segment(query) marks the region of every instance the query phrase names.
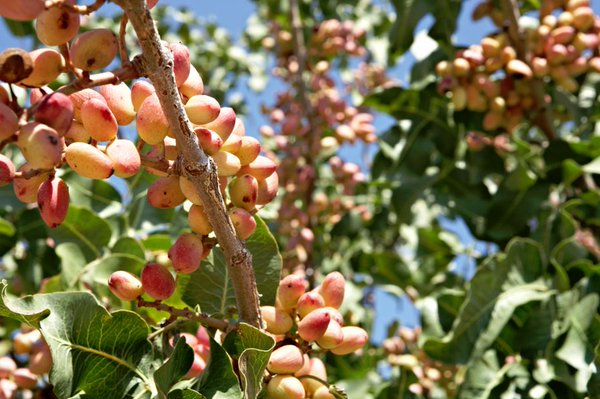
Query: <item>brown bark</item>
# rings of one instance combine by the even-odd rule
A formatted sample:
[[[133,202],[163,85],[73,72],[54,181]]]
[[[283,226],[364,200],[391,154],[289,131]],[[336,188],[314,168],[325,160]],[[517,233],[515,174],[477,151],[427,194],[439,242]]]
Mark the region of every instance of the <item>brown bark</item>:
[[[116,0],[115,2],[123,8],[138,37],[142,51],[140,73],[149,77],[156,89],[156,93],[178,143],[181,173],[195,184],[210,222],[227,261],[229,274],[235,294],[240,320],[257,327],[260,325],[259,306],[259,299],[251,255],[247,250],[243,242],[237,238],[233,225],[227,213],[224,201],[220,193],[216,166],[212,159],[203,152],[199,145],[191,124],[185,112],[173,73],[173,60],[170,51],[163,46],[154,22],[144,0]]]

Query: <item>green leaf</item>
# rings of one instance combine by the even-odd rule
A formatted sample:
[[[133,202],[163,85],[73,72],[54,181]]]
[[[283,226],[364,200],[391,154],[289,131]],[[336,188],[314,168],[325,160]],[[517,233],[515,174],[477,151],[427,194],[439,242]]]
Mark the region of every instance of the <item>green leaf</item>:
[[[134,238],[130,237],[120,237],[116,242],[111,249],[112,254],[126,254],[134,256],[143,259],[145,258],[145,251],[143,245],[139,241]]]
[[[68,242],[60,244],[56,247],[56,252],[61,260],[61,279],[65,287],[74,287],[78,281],[81,272],[87,264],[85,257],[78,244]]]
[[[587,368],[589,362],[590,354],[593,353],[595,343],[590,343],[587,336],[586,332],[592,324],[596,315],[596,311],[600,302],[598,294],[593,293],[583,297],[568,313],[568,315],[571,325],[564,343],[560,349],[555,353],[557,357],[577,369]]]
[[[185,389],[183,390],[175,390],[168,393],[167,399],[205,399],[207,398],[203,395],[193,390],[189,389]]]
[[[234,293],[229,278],[227,264],[221,249],[217,247],[212,250],[211,255],[191,277],[182,299],[189,305],[194,306],[199,305],[203,311],[212,314],[227,314],[229,309],[236,306]],[[257,224],[256,232],[246,241],[246,246],[252,255],[253,264],[258,290],[261,295],[261,305],[274,305],[275,297],[282,266],[282,259],[279,253],[277,243],[264,222],[259,217],[255,217]]]
[[[223,344],[229,354],[238,360],[241,381],[245,399],[252,399],[256,398],[262,389],[263,373],[266,367],[271,353],[275,345],[275,341],[269,336],[257,329],[245,323],[240,323],[239,328],[234,332],[228,334]]]
[[[4,219],[0,218],[0,255],[2,255],[12,248],[16,243],[16,230],[13,224],[8,221]]]
[[[6,297],[7,282],[1,282],[2,294],[0,301],[0,315],[18,320],[36,328],[40,329],[51,350],[54,366],[50,374],[50,383],[54,385],[54,393],[62,399],[78,395],[83,398],[90,399],[123,398],[129,396],[125,393],[151,391],[152,385],[148,378],[152,349],[148,339],[149,327],[139,315],[128,311],[119,311],[110,313],[96,301],[92,295],[86,292],[77,292],[46,294],[39,294],[19,299],[10,299]]]
[[[232,361],[226,350],[211,337],[210,340],[210,358],[206,368],[198,384],[198,391],[208,398],[215,399],[238,399],[242,398],[242,392],[239,385],[238,379],[233,369]]]
[[[171,387],[181,379],[189,370],[194,360],[194,350],[188,345],[183,337],[180,337],[177,341],[170,357],[163,365],[154,372],[154,380],[161,397],[166,397]]]
[[[110,226],[105,220],[89,209],[70,206],[67,216],[63,224],[55,229],[50,229],[50,234],[58,243],[69,242],[77,244],[80,248],[88,261],[98,258],[101,254],[103,248],[107,246],[111,237],[111,230]]]
[[[3,18],[4,23],[10,31],[11,34],[18,37],[22,37],[31,36],[35,35],[35,31],[34,26],[32,21],[19,21]]]
[[[460,386],[458,397],[465,399],[489,399],[493,389],[502,383],[507,372],[512,366],[511,364],[504,365],[501,369],[498,363],[496,351],[490,350],[485,352],[483,356],[468,367],[466,373],[464,382]]]
[[[62,178],[67,182],[69,187],[70,203],[72,205],[90,209],[101,216],[106,217],[122,210],[122,199],[119,193],[112,184],[105,180],[88,179],[80,176],[73,172],[68,172]]]
[[[415,30],[421,19],[428,13],[432,11],[430,1],[428,0],[393,0],[392,4],[396,12],[396,18],[392,27],[389,33],[390,47],[390,53],[397,55],[401,55],[408,50],[413,42]]]
[[[495,341],[517,307],[533,301],[540,301],[554,294],[541,280],[545,264],[539,244],[531,240],[523,239],[514,239],[508,244],[506,256],[497,255],[486,262],[477,273],[471,282],[467,297],[450,333],[442,339],[431,338],[425,342],[424,349],[433,358],[449,363],[465,363],[482,355]]]

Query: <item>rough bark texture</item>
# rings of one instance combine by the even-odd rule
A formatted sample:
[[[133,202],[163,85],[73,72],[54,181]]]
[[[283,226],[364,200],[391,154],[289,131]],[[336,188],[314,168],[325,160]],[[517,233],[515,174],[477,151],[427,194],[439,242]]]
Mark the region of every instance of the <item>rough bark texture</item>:
[[[176,84],[173,72],[173,60],[170,51],[163,46],[153,20],[144,0],[116,0],[115,2],[124,9],[138,37],[142,51],[142,61],[139,66],[141,75],[147,75],[155,87],[159,99],[170,126],[176,137],[182,174],[191,180],[197,189],[210,222],[227,261],[229,274],[234,289],[240,320],[258,327],[260,323],[259,308],[259,299],[251,255],[245,247],[244,243],[237,238],[233,225],[227,214],[225,205],[220,192],[216,167],[212,159],[203,152],[184,109]]]

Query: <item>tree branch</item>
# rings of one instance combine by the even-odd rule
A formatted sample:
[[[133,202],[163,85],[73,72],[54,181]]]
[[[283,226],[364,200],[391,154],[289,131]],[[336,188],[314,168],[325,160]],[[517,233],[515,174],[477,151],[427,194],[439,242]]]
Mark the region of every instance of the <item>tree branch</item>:
[[[251,256],[243,242],[237,238],[232,222],[228,216],[224,202],[220,192],[216,167],[212,159],[205,154],[199,145],[183,106],[173,73],[173,61],[171,53],[163,46],[153,20],[144,0],[115,0],[124,10],[138,37],[142,50],[142,67],[140,71],[149,77],[156,89],[156,93],[172,130],[175,134],[182,161],[182,173],[194,183],[202,201],[206,213],[225,256],[236,299],[240,319],[256,327],[260,327],[259,299]]]
[[[138,300],[138,307],[147,307],[166,312],[176,318],[181,318],[198,321],[206,327],[213,328],[225,331],[231,331],[232,326],[228,321],[219,319],[213,318],[204,313],[195,312],[189,309],[179,309],[165,304],[159,301],[148,302],[144,300],[140,297]]]
[[[506,19],[508,20],[508,32],[510,41],[516,51],[518,58],[531,66],[527,51],[525,38],[519,24],[520,13],[518,3],[514,0],[501,0],[502,9]],[[556,139],[556,134],[549,105],[545,99],[546,95],[543,81],[540,78],[534,77],[530,81],[530,86],[532,95],[537,113],[535,120],[536,125],[538,126],[549,140]]]

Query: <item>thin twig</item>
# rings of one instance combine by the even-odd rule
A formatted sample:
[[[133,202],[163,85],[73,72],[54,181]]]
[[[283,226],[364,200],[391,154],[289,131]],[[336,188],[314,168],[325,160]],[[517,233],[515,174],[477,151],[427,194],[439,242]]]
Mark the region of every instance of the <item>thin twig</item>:
[[[104,85],[113,84],[117,84],[120,82],[135,79],[140,76],[134,64],[128,64],[116,70],[109,72],[104,72],[92,75],[86,76],[85,75],[80,78],[75,80],[69,84],[64,86],[56,91],[68,95],[69,95],[87,88],[91,88]]]
[[[15,172],[15,173],[14,177],[17,178],[28,179],[41,175],[53,173],[56,169],[29,169],[31,170],[23,171]]]
[[[175,81],[172,55],[162,43],[153,19],[144,0],[113,0],[124,9],[137,35],[142,51],[140,67],[138,71],[147,74],[156,89],[156,93],[172,130],[176,137],[183,165],[182,169],[185,176],[195,185],[209,220],[224,254],[235,295],[240,320],[256,327],[260,327],[259,296],[252,261],[252,257],[242,241],[237,238],[234,227],[228,215],[219,187],[216,165],[212,159],[205,154],[199,145],[197,137],[187,116]]]
[[[127,53],[126,42],[126,29],[128,21],[128,17],[125,13],[121,18],[120,24],[119,35],[119,42],[118,40],[119,48],[119,53],[123,67],[124,66],[131,62],[130,61]]]
[[[222,330],[227,332],[232,330],[235,327],[227,321],[210,317],[205,313],[199,312],[195,312],[189,309],[179,309],[163,303],[159,301],[150,302],[140,298],[138,300],[138,307],[143,307],[152,308],[169,313],[173,318],[180,318],[197,321],[206,327]]]

